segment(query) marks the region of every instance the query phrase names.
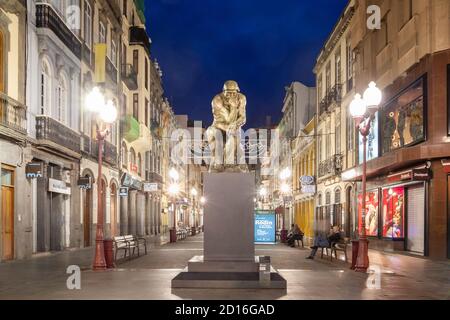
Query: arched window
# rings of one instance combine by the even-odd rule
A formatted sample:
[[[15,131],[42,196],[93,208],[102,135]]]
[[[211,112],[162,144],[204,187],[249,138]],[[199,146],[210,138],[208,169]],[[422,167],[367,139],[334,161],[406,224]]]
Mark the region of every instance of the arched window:
[[[335,204],[340,204],[341,202],[341,188],[340,190],[339,188],[335,190]]]
[[[131,158],[131,164],[132,166],[136,166],[136,151],[135,153],[133,148],[132,147],[130,151],[131,155],[130,154]]]
[[[328,190],[326,193],[326,198],[325,202],[326,200],[326,205],[330,205],[331,203],[331,194]]]
[[[318,198],[318,205],[319,207],[322,206],[322,195],[323,194],[319,193]]]
[[[90,4],[85,0],[84,3],[84,39],[86,44],[89,49],[91,49],[92,45],[92,10]]]
[[[64,124],[68,125],[68,115],[67,117],[68,112],[67,107],[68,101],[68,97],[67,82],[65,76],[61,75],[59,79],[58,84],[56,90],[56,107],[57,105],[56,112],[57,120]]]
[[[40,115],[46,115],[51,116],[51,73],[49,65],[44,59],[41,66],[40,89]]]
[[[126,168],[127,168],[128,164],[128,150],[125,142],[122,142],[121,149],[121,162],[123,167]]]

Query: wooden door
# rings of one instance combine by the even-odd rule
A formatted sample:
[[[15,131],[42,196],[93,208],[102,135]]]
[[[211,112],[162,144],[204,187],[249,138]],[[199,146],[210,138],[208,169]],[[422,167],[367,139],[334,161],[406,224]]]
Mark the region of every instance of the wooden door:
[[[1,183],[2,187],[2,199],[1,197],[2,205],[1,209],[2,237],[2,260],[10,260],[14,259],[14,171],[10,170],[6,168],[2,168],[2,179]]]
[[[90,189],[84,191],[84,204],[83,217],[84,239],[84,247],[89,247],[91,244],[91,220],[92,198],[92,190]]]
[[[111,218],[111,237],[113,237],[117,235],[117,210],[116,206],[117,200],[117,190],[116,186],[113,184],[111,185],[110,200],[110,206],[111,206],[110,210]]]

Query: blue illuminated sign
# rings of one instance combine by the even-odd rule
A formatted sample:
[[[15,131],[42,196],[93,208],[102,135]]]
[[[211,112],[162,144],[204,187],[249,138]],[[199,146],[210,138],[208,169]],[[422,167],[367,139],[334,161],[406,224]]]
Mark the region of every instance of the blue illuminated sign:
[[[275,212],[255,212],[255,227],[254,229],[255,243],[276,243],[276,217]]]

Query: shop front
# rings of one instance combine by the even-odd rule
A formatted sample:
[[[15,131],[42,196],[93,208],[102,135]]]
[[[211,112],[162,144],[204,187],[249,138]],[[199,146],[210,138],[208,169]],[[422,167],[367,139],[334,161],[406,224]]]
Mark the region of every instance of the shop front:
[[[431,178],[431,170],[426,166],[421,166],[374,179],[368,182],[368,189],[366,193],[366,212],[364,222],[362,218],[362,195],[360,189],[358,195],[358,230],[365,228],[366,233],[370,240],[370,248],[389,251],[405,251],[423,256],[427,255],[426,219],[427,215],[427,193],[429,182]]]

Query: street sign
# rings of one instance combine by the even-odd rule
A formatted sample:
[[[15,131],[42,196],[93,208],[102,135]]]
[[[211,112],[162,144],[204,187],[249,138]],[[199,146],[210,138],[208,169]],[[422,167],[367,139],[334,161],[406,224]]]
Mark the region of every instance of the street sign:
[[[26,169],[25,170],[26,174],[26,178],[29,179],[42,178],[43,176],[44,169],[43,166],[43,162],[31,162],[26,165]]]
[[[301,176],[300,179],[301,185],[313,185],[315,181],[315,178],[312,176]]]
[[[88,190],[92,188],[92,178],[90,177],[80,177],[78,180],[77,184],[80,189]]]
[[[157,192],[158,190],[158,183],[144,183],[143,190],[145,192]]]
[[[129,188],[127,187],[120,187],[119,190],[119,196],[122,197],[127,197],[128,195]]]
[[[68,195],[71,195],[71,188],[67,187],[66,183],[63,181],[53,179],[49,178],[49,186],[48,191],[50,192]]]
[[[314,194],[316,191],[316,186],[314,185],[303,185],[301,189],[302,193],[307,194]]]

